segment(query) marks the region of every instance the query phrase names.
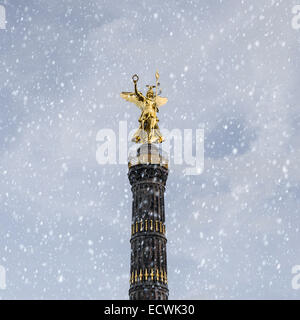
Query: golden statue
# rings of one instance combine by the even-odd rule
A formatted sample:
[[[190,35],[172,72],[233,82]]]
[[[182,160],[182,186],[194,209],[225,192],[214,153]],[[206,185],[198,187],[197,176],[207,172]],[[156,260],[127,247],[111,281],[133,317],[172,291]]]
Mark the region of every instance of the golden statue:
[[[158,125],[159,120],[157,116],[157,112],[159,112],[159,107],[167,103],[168,99],[166,98],[160,97],[161,91],[157,92],[160,85],[158,81],[160,73],[156,72],[156,85],[154,86],[147,85],[148,90],[145,97],[137,88],[137,84],[139,77],[135,74],[132,78],[134,85],[134,92],[122,92],[121,97],[126,100],[134,103],[139,107],[142,112],[139,121],[140,123],[139,128],[132,138],[133,142],[145,144],[146,143],[150,144],[153,143],[162,143],[164,139],[163,138],[160,132]],[[155,88],[155,94],[153,89]]]

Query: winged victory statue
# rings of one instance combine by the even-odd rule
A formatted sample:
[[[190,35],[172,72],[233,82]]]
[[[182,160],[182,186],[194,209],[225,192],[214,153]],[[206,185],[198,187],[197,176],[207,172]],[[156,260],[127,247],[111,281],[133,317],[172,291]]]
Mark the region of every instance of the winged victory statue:
[[[156,72],[156,85],[147,85],[148,90],[145,97],[137,88],[137,83],[139,79],[138,75],[135,74],[132,78],[134,85],[134,92],[122,92],[121,97],[126,100],[135,104],[141,111],[141,115],[138,120],[140,124],[138,129],[134,135],[132,139],[133,142],[145,144],[158,143],[162,143],[164,139],[163,138],[159,129],[158,123],[159,121],[157,114],[161,106],[167,103],[168,99],[163,97],[160,97],[161,91],[158,91],[160,84],[158,81],[160,73]],[[155,92],[153,90],[155,87]]]

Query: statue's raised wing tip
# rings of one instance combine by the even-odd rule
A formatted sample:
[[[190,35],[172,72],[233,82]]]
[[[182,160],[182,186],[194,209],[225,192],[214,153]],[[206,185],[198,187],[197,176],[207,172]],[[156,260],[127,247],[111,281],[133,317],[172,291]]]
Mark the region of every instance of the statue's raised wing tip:
[[[157,96],[157,106],[159,107],[167,103],[168,102],[168,98]]]
[[[130,92],[121,92],[120,95],[123,99],[128,100],[134,96],[134,93]]]
[[[135,104],[141,109],[142,109],[143,105],[144,104],[140,101],[138,99],[135,93],[133,92],[122,92],[121,95],[121,97],[127,101],[131,102]]]

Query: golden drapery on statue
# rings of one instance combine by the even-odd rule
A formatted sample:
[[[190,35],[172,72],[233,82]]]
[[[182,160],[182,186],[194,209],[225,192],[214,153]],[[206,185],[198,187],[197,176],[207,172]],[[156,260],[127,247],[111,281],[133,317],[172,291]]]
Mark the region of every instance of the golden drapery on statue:
[[[159,112],[159,107],[167,103],[168,99],[158,96],[161,92],[160,90],[158,91],[160,85],[158,81],[160,73],[156,72],[156,85],[154,86],[147,85],[148,90],[145,97],[137,88],[137,84],[139,77],[135,74],[132,78],[134,85],[134,92],[122,92],[121,95],[122,98],[137,105],[142,112],[139,121],[140,123],[139,128],[132,138],[133,142],[145,144],[146,143],[150,144],[153,143],[162,143],[164,139],[163,138],[159,129],[158,124],[159,120],[157,116],[157,112]]]

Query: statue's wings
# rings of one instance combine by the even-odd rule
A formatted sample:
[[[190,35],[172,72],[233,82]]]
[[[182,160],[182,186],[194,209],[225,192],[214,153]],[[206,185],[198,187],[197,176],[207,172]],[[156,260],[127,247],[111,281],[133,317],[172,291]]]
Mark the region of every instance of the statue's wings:
[[[143,101],[140,101],[134,92],[122,92],[121,95],[122,98],[137,105],[142,111],[143,109]]]
[[[157,96],[156,99],[156,103],[158,108],[159,107],[167,103],[168,99],[164,97]]]

